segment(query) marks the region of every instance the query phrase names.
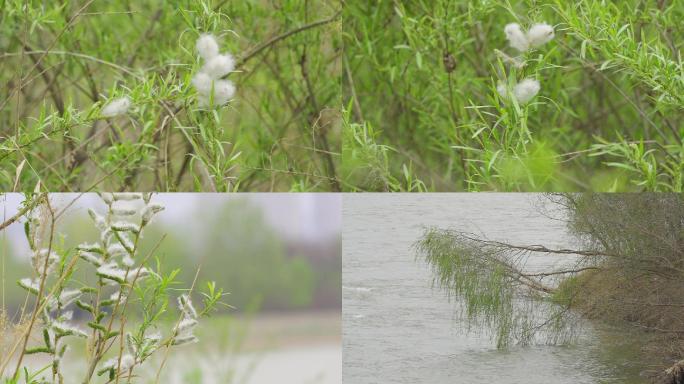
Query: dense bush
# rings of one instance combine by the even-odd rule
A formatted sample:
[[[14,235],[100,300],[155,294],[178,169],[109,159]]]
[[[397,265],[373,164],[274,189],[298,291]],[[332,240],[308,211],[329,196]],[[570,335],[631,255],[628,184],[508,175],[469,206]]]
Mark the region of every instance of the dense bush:
[[[528,0],[512,1],[400,1],[382,0],[376,2],[348,1],[344,9],[344,97],[348,107],[343,165],[361,163],[370,169],[352,174],[345,187],[351,190],[469,190],[612,191],[635,190],[682,191],[684,112],[684,81],[681,53],[684,31],[680,21],[684,13],[684,3],[677,1]],[[520,23],[522,31],[544,21],[555,28],[554,40],[522,53],[510,46],[503,29],[510,23]],[[504,90],[530,77],[539,82],[538,94],[527,104],[510,100]]]
[[[339,190],[337,171],[340,149],[339,104],[339,4],[335,1],[189,1],[26,1],[6,0],[0,2],[0,175],[0,190],[32,191],[38,182],[50,191],[117,190],[214,190]],[[226,105],[220,105],[233,93],[228,83],[216,83],[214,105],[207,105],[208,90],[198,92],[192,78],[203,70],[204,61],[195,49],[196,39],[206,32],[218,37],[220,52],[234,55],[234,70],[224,77],[235,84],[236,96]]]

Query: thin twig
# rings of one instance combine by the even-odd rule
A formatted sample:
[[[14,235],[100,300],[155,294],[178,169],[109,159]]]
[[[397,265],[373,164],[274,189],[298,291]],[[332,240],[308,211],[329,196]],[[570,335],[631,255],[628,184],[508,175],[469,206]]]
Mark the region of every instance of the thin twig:
[[[260,53],[265,49],[290,36],[306,30],[330,23],[338,19],[342,11],[337,11],[332,17],[307,24],[289,31],[280,35],[275,36],[263,43],[253,48],[244,55],[240,57],[236,63],[236,68],[243,66],[246,62]]]
[[[44,200],[46,196],[43,192],[38,198],[34,199],[31,203],[26,205],[21,209],[13,216],[3,222],[0,226],[0,231],[4,229],[18,220],[25,214],[36,206]]]

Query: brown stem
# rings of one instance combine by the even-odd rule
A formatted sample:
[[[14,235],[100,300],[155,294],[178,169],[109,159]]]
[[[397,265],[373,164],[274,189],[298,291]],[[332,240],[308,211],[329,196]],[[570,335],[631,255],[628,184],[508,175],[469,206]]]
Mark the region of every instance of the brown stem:
[[[540,273],[533,273],[527,274],[529,273],[522,274],[522,276],[527,277],[545,277],[557,275],[566,274],[578,273],[589,270],[600,270],[603,268],[591,266],[590,267],[578,268],[579,269],[563,270],[550,272]]]
[[[50,214],[50,234],[47,253],[45,259],[37,298],[28,328],[25,332],[24,338],[22,343],[21,352],[15,368],[15,373],[11,376],[16,379],[20,371],[22,361],[25,355],[27,344],[31,334],[31,331],[35,323],[39,311],[42,306],[41,301],[44,292],[46,279],[47,279],[47,271],[53,244],[54,234],[55,215],[48,198],[46,198],[45,201],[46,206]]]
[[[32,202],[20,210],[13,216],[0,224],[0,231],[4,229],[18,220],[29,211],[44,200],[47,194],[42,194]]]
[[[236,64],[236,68],[240,68],[242,66],[250,59],[257,55],[265,49],[290,36],[306,30],[330,23],[336,20],[340,16],[341,12],[340,10],[331,17],[301,26],[280,35],[275,36],[263,43],[253,48],[240,58],[238,60]]]
[[[313,123],[314,136],[317,136],[323,148],[323,156],[326,162],[327,172],[332,189],[337,192],[341,190],[339,182],[336,177],[336,172],[334,163],[327,138],[326,129],[324,126],[317,130],[317,126],[318,118]],[[315,93],[308,74],[307,57],[307,53],[306,46],[304,46],[300,62],[301,73],[306,85],[309,96],[309,100],[313,109],[317,114],[321,112],[316,98]]]

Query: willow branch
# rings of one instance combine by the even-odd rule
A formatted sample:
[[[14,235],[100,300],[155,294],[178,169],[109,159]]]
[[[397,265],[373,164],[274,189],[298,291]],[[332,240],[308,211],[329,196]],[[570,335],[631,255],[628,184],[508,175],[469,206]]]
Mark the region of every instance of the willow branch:
[[[284,33],[273,37],[265,42],[253,48],[237,60],[236,67],[237,69],[244,65],[247,61],[261,53],[265,49],[292,35],[320,26],[328,24],[339,18],[341,11],[337,11],[332,17],[307,24]]]
[[[28,204],[13,216],[0,224],[0,231],[4,229],[18,220],[37,205],[44,199],[45,195],[46,194],[42,194],[41,196],[29,204]]]

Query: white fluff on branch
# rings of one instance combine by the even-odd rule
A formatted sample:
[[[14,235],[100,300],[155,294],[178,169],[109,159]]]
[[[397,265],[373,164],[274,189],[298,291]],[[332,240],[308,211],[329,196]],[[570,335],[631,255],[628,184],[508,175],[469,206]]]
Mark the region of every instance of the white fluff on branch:
[[[192,83],[198,93],[198,104],[203,107],[210,106],[220,106],[225,104],[233,98],[236,90],[232,81],[221,79],[235,70],[236,61],[232,55],[228,53],[222,54],[217,53],[219,49],[215,38],[209,34],[205,34],[200,36],[196,43],[196,47],[199,54],[205,62],[199,73],[195,74],[192,79]]]
[[[514,97],[519,104],[526,104],[533,98],[537,95],[540,89],[540,84],[538,80],[530,78],[526,78],[514,86],[511,93],[512,97]],[[497,86],[497,91],[504,100],[509,98],[508,89],[504,83],[499,83]]]
[[[198,39],[196,43],[196,48],[199,54],[203,59],[208,60],[213,58],[218,55],[219,51],[218,43],[213,35],[209,34],[202,34]]]
[[[131,106],[131,102],[130,98],[126,97],[122,97],[113,100],[106,104],[104,108],[102,109],[101,114],[104,117],[113,117],[121,115],[126,113]]]

